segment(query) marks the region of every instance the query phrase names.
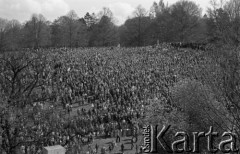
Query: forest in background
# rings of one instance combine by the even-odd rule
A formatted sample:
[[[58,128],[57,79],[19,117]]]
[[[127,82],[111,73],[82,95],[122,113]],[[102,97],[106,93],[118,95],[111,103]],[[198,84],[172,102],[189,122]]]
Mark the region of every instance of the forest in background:
[[[91,13],[87,12],[84,17],[78,17],[74,10],[69,11],[67,14],[60,17],[51,22],[47,20],[47,18],[40,14],[33,14],[29,20],[23,23],[16,20],[8,20],[0,18],[0,50],[17,50],[23,48],[33,48],[66,47],[100,47],[115,46],[119,45],[127,47],[146,46],[164,42],[183,42],[206,43],[214,43],[235,46],[239,46],[240,32],[240,1],[236,0],[223,1],[211,0],[209,4],[209,7],[203,16],[202,9],[195,2],[186,0],[181,0],[171,5],[169,5],[162,0],[158,2],[154,2],[151,8],[147,10],[140,5],[134,11],[131,18],[127,19],[123,25],[119,26],[115,25],[115,19],[114,15],[110,9],[105,7],[99,13]]]

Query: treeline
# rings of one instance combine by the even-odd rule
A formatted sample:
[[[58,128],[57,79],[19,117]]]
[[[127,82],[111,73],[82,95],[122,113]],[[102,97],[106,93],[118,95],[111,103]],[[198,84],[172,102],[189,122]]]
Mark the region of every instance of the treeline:
[[[209,43],[227,44],[237,46],[239,45],[240,33],[240,1],[236,0],[230,0],[224,3],[217,2],[217,0],[212,0],[206,14],[202,17],[202,9],[194,2],[186,0],[181,0],[171,5],[166,4],[163,0],[159,2],[154,2],[152,6],[148,11],[139,5],[133,13],[131,18],[127,19],[123,25],[119,26],[116,25],[114,16],[112,12],[109,8],[104,8],[98,13],[88,13],[80,19],[73,9],[67,14],[58,18],[52,22],[48,21],[42,14],[33,14],[29,20],[22,24],[16,20],[9,21],[4,19],[0,19],[0,50],[15,50],[21,48],[37,48],[60,47],[88,47],[115,46],[119,44],[122,46],[145,46],[163,42],[176,42]]]

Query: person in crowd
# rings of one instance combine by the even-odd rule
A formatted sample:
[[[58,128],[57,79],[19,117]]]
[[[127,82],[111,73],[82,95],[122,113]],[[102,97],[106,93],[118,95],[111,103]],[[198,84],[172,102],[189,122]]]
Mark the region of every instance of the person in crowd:
[[[134,146],[134,142],[132,137],[131,142],[131,150],[132,150]]]
[[[122,142],[121,146],[121,150],[122,154],[124,154],[124,144]]]
[[[119,143],[120,141],[120,132],[121,131],[117,130],[116,143]]]
[[[138,154],[138,147],[137,143],[135,147],[136,153],[134,154]]]
[[[95,146],[96,152],[98,152],[99,145],[97,143]]]

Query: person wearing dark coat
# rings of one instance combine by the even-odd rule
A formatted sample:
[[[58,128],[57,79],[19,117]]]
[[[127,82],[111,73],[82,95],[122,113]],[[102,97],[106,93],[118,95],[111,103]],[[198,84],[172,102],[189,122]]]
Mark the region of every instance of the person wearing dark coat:
[[[121,144],[121,150],[122,154],[124,154],[124,144]]]

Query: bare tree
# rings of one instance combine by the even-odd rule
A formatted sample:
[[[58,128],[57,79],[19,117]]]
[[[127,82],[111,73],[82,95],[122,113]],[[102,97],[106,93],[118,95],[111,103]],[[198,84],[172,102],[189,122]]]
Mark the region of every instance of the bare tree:
[[[75,32],[76,27],[76,23],[78,19],[78,17],[75,11],[73,10],[72,10],[66,15],[67,19],[68,34],[69,40],[69,47],[72,47],[73,45],[73,36]]]
[[[43,23],[47,20],[43,17],[44,16],[40,14],[38,15],[36,15],[36,14],[32,16],[32,21],[31,19],[33,26],[33,27],[35,38],[35,48],[38,48],[39,47],[40,35],[40,34],[42,30],[42,27]]]
[[[233,45],[238,48],[240,41],[240,2],[236,0],[231,0],[226,2],[224,1],[211,0],[211,5],[212,7],[208,9],[209,22],[213,24],[208,26],[212,32],[210,34],[214,36],[216,38],[224,43],[224,44]]]
[[[41,74],[45,65],[39,65],[40,60],[38,56],[28,57],[26,53],[18,53],[18,55],[5,54],[1,57],[0,61],[1,67],[2,72],[0,76],[0,84],[1,96],[2,96],[0,101],[1,105],[0,110],[0,126],[2,142],[0,149],[4,150],[8,154],[16,154],[19,147],[35,144],[37,148],[40,144],[41,146],[42,139],[37,139],[33,137],[30,139],[31,130],[33,128],[34,120],[34,115],[32,111],[34,103],[50,99],[42,97],[44,95],[36,95],[36,90],[40,88],[44,85]],[[24,132],[28,131],[28,133]]]
[[[184,1],[180,1],[173,5],[172,4],[171,11],[171,15],[173,19],[174,24],[177,26],[175,29],[178,34],[180,41],[188,41],[188,38],[191,34],[192,36],[192,30],[198,26],[200,18],[201,18],[202,9],[195,3],[191,1],[183,0]]]
[[[45,17],[43,15],[39,14],[33,14],[30,20],[30,21],[27,22],[24,27],[25,38],[27,43],[27,46],[30,46],[36,49],[43,45],[43,42],[48,40],[45,36],[47,26],[47,22]]]
[[[158,16],[159,14],[163,13],[163,11],[169,6],[165,5],[165,4],[163,0],[160,0],[159,3],[154,2],[150,9],[150,13],[149,13],[152,18],[154,18]]]
[[[100,20],[103,16],[107,16],[108,18],[112,20],[113,19],[113,15],[112,11],[108,8],[107,7],[103,7],[103,9],[98,13],[98,17]]]
[[[141,28],[143,23],[142,22],[142,18],[145,17],[146,17],[147,13],[147,12],[140,4],[133,13],[134,17],[136,17],[138,20],[137,31],[138,29],[138,46],[139,46],[143,45],[141,43],[142,37],[142,33],[143,33]]]
[[[229,17],[229,19],[231,23],[230,26],[231,24],[231,38],[236,46],[239,46],[240,40],[240,2],[236,0],[231,0],[229,1],[224,5],[224,9],[227,13]]]
[[[7,49],[14,50],[15,50],[20,47],[21,47],[20,43],[22,38],[21,37],[21,32],[22,26],[19,21],[15,20],[10,20],[12,21],[9,21],[6,27],[6,45]]]
[[[0,18],[0,49],[1,51],[4,47],[5,46],[4,43],[5,39],[4,41],[6,27],[8,22],[6,19],[4,19]]]

